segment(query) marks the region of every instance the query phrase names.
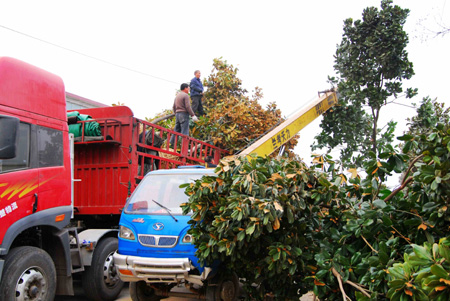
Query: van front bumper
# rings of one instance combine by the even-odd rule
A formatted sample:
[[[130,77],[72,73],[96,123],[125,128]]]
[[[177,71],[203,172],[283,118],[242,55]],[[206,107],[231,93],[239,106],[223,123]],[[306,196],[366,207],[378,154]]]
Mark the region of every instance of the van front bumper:
[[[211,270],[210,268],[206,268],[200,276],[196,275],[190,275],[189,272],[195,269],[188,258],[159,258],[143,257],[127,255],[122,255],[116,252],[113,257],[115,266],[119,273],[121,280],[125,282],[131,282],[144,281],[148,283],[179,283],[185,281],[202,285]]]

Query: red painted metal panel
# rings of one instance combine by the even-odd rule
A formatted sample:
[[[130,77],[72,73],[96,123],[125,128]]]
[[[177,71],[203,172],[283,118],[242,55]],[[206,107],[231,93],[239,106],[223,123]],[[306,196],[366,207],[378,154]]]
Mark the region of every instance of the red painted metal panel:
[[[126,107],[108,107],[102,108],[77,110],[82,114],[89,115],[99,123],[105,140],[92,142],[75,142],[75,163],[74,178],[78,180],[74,185],[74,205],[76,209],[76,214],[114,214],[118,215],[123,207],[127,198],[136,185],[131,173],[133,164],[138,164],[132,160],[130,149],[134,146],[132,140],[134,136],[133,131],[137,130],[133,124],[134,120],[132,111]]]
[[[63,121],[67,120],[66,114],[65,91],[63,82],[61,78],[44,70],[15,59],[7,57],[0,57],[0,102],[4,105],[8,106],[32,113]]]

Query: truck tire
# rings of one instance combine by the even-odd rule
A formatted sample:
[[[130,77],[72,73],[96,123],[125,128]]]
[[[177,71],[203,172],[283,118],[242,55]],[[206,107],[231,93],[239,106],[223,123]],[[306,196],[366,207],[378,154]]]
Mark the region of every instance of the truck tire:
[[[140,281],[138,282],[131,282],[129,288],[129,292],[132,300],[135,301],[158,301],[164,298],[158,296],[155,294],[155,290],[148,285],[144,281]]]
[[[239,279],[235,273],[231,275],[222,275],[218,272],[213,278],[208,281],[208,285],[206,289],[206,299],[213,301],[233,301],[238,299],[240,290]]]
[[[107,237],[109,238],[102,239],[95,248],[92,259],[91,266],[86,268],[82,276],[82,284],[86,297],[92,300],[98,301],[105,300],[115,300],[120,293],[124,285],[124,284],[120,279],[115,267],[113,260],[113,255],[118,247],[118,239],[113,237]]]
[[[56,287],[56,271],[54,263],[48,253],[41,249],[34,247],[19,247],[12,249],[6,257],[2,275],[3,275],[0,285],[0,298],[3,300],[53,300],[55,295]]]

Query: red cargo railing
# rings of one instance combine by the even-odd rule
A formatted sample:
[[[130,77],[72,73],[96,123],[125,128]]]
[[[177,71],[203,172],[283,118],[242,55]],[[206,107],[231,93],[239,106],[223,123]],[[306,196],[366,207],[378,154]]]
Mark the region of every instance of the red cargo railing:
[[[142,179],[146,172],[156,169],[166,169],[173,168],[179,165],[204,165],[206,156],[212,156],[212,162],[217,164],[222,157],[228,154],[227,151],[204,142],[149,122],[144,120],[132,117],[133,128],[140,129],[131,131],[122,129],[122,123],[120,120],[111,118],[98,118],[77,122],[82,124],[82,136],[76,139],[76,144],[93,144],[102,143],[122,145],[124,140],[121,135],[130,134],[134,135],[131,140],[136,142],[135,143],[139,166],[148,166],[144,169],[140,168],[135,178]],[[90,122],[96,122],[100,125],[101,133],[100,137],[85,136],[85,125]],[[174,147],[170,145],[171,136],[174,136]]]
[[[213,163],[217,163],[223,156],[228,154],[227,151],[193,138],[189,136],[183,135],[174,131],[140,119],[136,119],[139,127],[143,129],[137,138],[138,146],[142,149],[138,152],[141,167],[143,165],[146,158],[151,170],[155,169],[166,169],[175,167],[179,165],[205,165],[205,156],[211,156],[213,159]],[[148,170],[141,169],[138,178],[141,179]],[[174,135],[174,144],[172,147],[169,142]],[[160,146],[157,142],[161,143]]]

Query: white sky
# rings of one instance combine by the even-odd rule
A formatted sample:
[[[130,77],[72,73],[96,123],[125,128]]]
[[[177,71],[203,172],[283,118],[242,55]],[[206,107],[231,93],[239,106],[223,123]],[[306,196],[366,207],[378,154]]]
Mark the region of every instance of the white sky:
[[[107,104],[120,102],[128,105],[139,118],[150,117],[172,106],[175,93],[181,83],[189,81],[195,69],[201,69],[203,78],[209,76],[214,58],[222,57],[239,69],[238,76],[250,94],[255,85],[261,87],[264,94],[263,105],[274,100],[286,117],[315,97],[319,91],[329,88],[326,82],[328,75],[333,75],[333,56],[342,36],[343,21],[347,18],[360,19],[364,8],[370,6],[380,7],[380,1],[367,0],[277,1],[211,1],[128,1],[44,0],[38,1],[0,0],[0,56],[15,57],[61,76],[68,92]],[[409,58],[414,64],[415,75],[412,80],[403,84],[404,88],[418,87],[420,95],[413,100],[418,103],[423,97],[428,95],[450,105],[447,73],[450,69],[450,34],[443,37],[424,36],[423,25],[432,30],[439,30],[439,23],[450,27],[450,4],[445,0],[394,0],[394,4],[411,10],[405,29],[410,34]],[[381,112],[385,120],[393,119],[399,121],[399,132],[404,129],[404,119],[416,112],[408,107],[393,104]],[[296,150],[304,159],[309,158],[309,146],[320,129],[319,119],[301,132],[301,145]],[[53,46],[31,37],[52,43],[72,51]],[[119,65],[139,72],[129,71],[111,64]]]

